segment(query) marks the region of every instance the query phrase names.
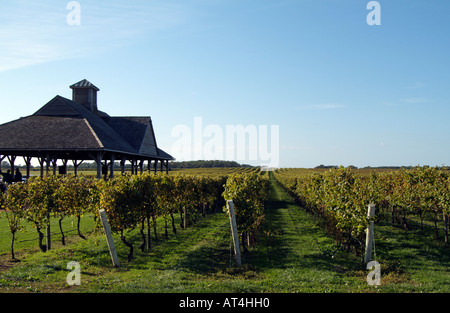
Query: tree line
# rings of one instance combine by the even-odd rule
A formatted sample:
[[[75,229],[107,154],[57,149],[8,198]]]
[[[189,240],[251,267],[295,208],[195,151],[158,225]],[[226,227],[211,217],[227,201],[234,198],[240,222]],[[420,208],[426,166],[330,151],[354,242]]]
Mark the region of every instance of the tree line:
[[[196,160],[194,161],[173,161],[169,163],[170,169],[198,168],[211,168],[234,167],[254,167],[247,164],[240,164],[236,161],[214,160]],[[94,162],[84,162],[77,166],[79,170],[97,170],[97,164]],[[10,165],[8,161],[2,161],[0,168],[10,168]],[[120,162],[115,161],[114,164],[114,168],[119,169],[121,168]],[[20,165],[15,165],[16,168],[26,169],[26,165]],[[30,165],[30,169],[39,169],[41,166],[37,166]],[[69,163],[66,165],[68,169],[72,169],[75,167]],[[127,169],[131,168],[131,164],[126,164],[125,167]]]

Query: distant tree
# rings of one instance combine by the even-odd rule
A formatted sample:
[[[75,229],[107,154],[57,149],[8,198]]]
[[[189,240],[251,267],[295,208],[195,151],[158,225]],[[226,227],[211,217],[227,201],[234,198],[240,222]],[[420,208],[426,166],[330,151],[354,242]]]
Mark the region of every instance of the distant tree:
[[[246,165],[248,164],[242,165],[240,164],[235,161],[213,160],[198,160],[196,161],[191,161],[171,162],[170,164],[170,168],[172,169],[195,168],[209,168],[230,167],[253,167],[250,165]]]

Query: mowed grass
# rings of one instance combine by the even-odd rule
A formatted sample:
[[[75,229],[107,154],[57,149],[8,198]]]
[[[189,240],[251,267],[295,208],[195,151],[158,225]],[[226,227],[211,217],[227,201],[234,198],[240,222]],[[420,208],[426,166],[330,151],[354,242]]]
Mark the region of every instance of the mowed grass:
[[[173,233],[169,223],[168,239],[164,235],[164,221],[161,217],[157,223],[157,241],[152,230],[152,246],[150,251],[139,251],[140,235],[137,230],[126,233],[126,237],[134,243],[134,260],[127,262],[128,250],[117,235],[113,235],[121,266],[113,269],[105,237],[101,231],[93,232],[92,216],[83,217],[82,224],[88,240],[80,238],[72,231],[67,245],[63,246],[54,238],[52,250],[42,253],[37,247],[37,239],[18,244],[20,262],[14,263],[9,262],[9,238],[8,231],[1,236],[0,277],[0,292],[23,292],[142,293],[220,293],[371,292],[450,292],[449,249],[441,243],[430,238],[427,229],[420,231],[412,230],[407,232],[387,224],[375,225],[375,234],[377,259],[381,265],[381,286],[369,286],[365,279],[369,272],[361,262],[361,258],[339,249],[332,238],[325,232],[320,220],[312,217],[297,205],[272,177],[270,198],[266,205],[266,219],[255,246],[249,248],[249,252],[243,255],[243,266],[236,267],[232,251],[229,218],[222,212],[211,213],[186,229],[179,228],[180,219],[176,216],[177,234]],[[71,270],[66,267],[70,261],[79,262],[81,269],[81,284],[77,286],[68,286],[66,279]],[[26,233],[18,235],[18,240],[25,240],[26,236],[36,236],[33,228]],[[5,220],[0,219],[1,231],[5,229]],[[73,226],[68,219],[67,229]],[[58,231],[57,226],[52,226],[52,231]]]
[[[20,225],[22,229],[16,233],[15,238],[14,249],[18,255],[15,256],[19,258],[21,253],[25,253],[28,248],[31,252],[34,247],[38,248],[38,234],[36,229],[33,224],[23,220]],[[5,211],[0,211],[0,255],[10,254],[11,242],[11,235]],[[77,219],[67,218],[62,219],[62,227],[65,238],[66,244],[70,244],[78,236],[77,225]],[[62,237],[59,225],[59,220],[55,218],[51,218],[50,231],[51,229],[51,244],[57,246],[61,243]],[[93,232],[95,226],[94,220],[91,215],[82,218],[82,222],[80,224],[80,231],[83,236]],[[41,230],[46,236],[46,229]],[[46,243],[44,239],[44,244]]]

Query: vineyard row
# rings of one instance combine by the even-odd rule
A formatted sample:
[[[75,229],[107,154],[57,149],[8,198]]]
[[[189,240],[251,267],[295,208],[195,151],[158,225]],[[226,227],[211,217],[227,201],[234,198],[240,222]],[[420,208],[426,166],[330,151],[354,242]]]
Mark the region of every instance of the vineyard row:
[[[130,249],[128,260],[133,259],[133,243],[127,240],[125,231],[138,228],[142,237],[141,251],[151,249],[150,236],[152,228],[156,236],[156,218],[163,217],[166,224],[171,221],[173,233],[177,233],[174,214],[180,214],[181,222],[180,227],[183,228],[192,223],[210,208],[216,209],[224,206],[224,200],[232,199],[235,203],[239,230],[243,238],[248,234],[254,232],[263,219],[264,200],[267,195],[267,179],[257,171],[247,172],[218,177],[195,175],[185,175],[147,174],[119,176],[113,179],[103,180],[81,176],[75,177],[59,176],[35,177],[24,183],[16,183],[8,186],[7,193],[0,193],[0,203],[12,234],[11,255],[14,260],[14,242],[16,233],[22,229],[23,221],[28,221],[34,226],[39,236],[38,246],[44,253],[49,247],[49,223],[51,218],[58,218],[63,244],[65,244],[61,221],[65,218],[74,218],[78,220],[77,227],[79,236],[86,239],[80,231],[80,222],[83,215],[93,216],[97,227],[102,227],[97,213],[101,209],[105,209],[112,232],[119,234],[122,242]],[[47,244],[43,243],[44,237],[43,229],[47,229]]]
[[[448,219],[450,212],[450,173],[447,168],[429,167],[417,167],[386,172],[373,172],[366,175],[358,173],[348,168],[331,169],[325,172],[315,172],[307,174],[302,174],[292,169],[280,169],[275,172],[275,177],[300,204],[310,212],[324,218],[327,230],[334,235],[338,242],[347,248],[354,247],[357,254],[363,254],[364,247],[365,230],[369,222],[367,215],[368,204],[376,204],[376,213],[375,221],[383,216],[390,216],[393,224],[399,220],[403,228],[408,229],[407,216],[413,215],[418,217],[422,228],[424,216],[431,216],[434,222],[436,239],[438,235],[438,221],[443,215],[445,234],[445,242],[448,243]]]

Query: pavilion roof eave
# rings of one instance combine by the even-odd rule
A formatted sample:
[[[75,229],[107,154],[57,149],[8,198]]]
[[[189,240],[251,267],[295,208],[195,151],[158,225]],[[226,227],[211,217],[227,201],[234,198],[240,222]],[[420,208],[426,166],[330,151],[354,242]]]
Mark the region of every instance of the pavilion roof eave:
[[[107,149],[32,149],[34,150],[26,149],[9,149],[0,149],[0,155],[12,155],[20,157],[42,157],[47,155],[51,155],[56,158],[61,159],[72,159],[95,160],[95,154],[100,153],[114,155],[119,156],[123,156],[126,158],[131,158],[151,160],[160,160],[169,161],[173,160],[173,157],[167,157],[141,154],[130,152]]]

